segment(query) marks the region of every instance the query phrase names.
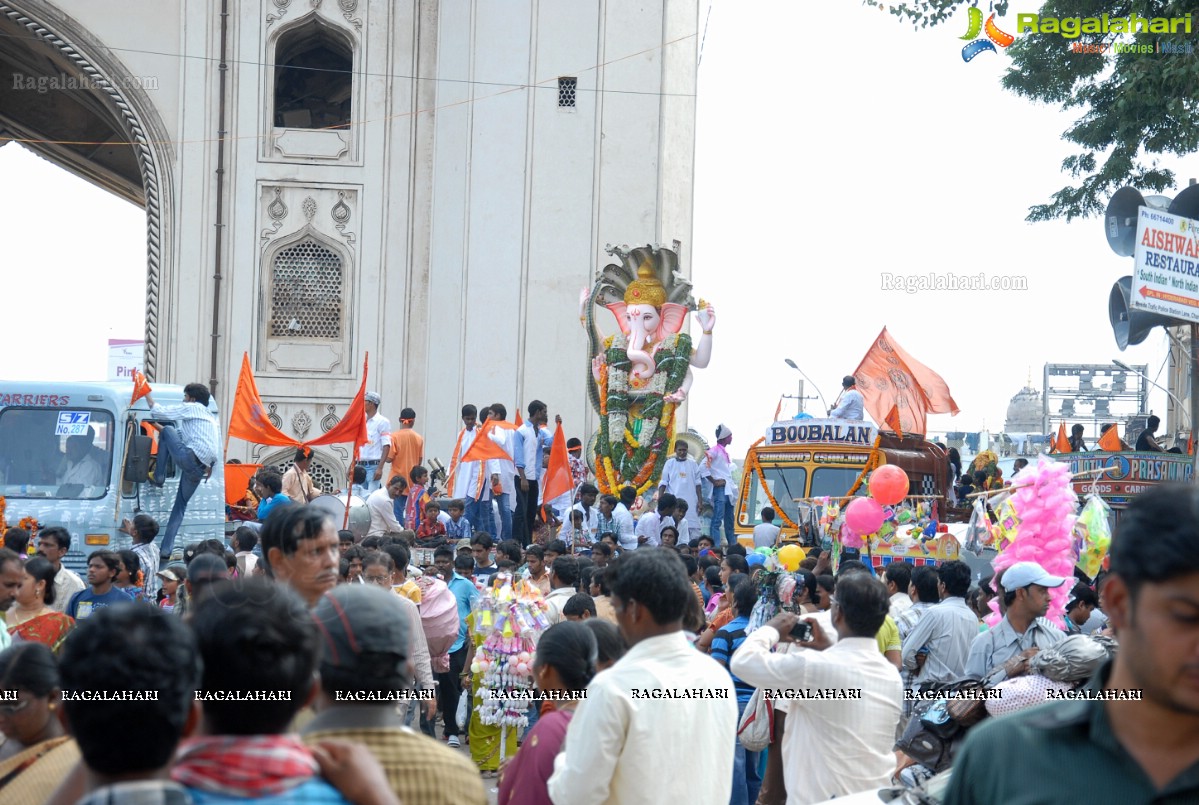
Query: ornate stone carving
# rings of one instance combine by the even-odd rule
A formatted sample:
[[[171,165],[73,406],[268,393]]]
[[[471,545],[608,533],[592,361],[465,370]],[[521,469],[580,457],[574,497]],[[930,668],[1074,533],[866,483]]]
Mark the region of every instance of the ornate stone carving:
[[[267,208],[267,213],[273,222],[270,228],[262,230],[261,239],[264,243],[270,240],[274,235],[278,233],[282,226],[283,220],[288,213],[288,209],[281,199],[282,187],[273,187],[274,199]]]
[[[267,418],[276,429],[282,429],[283,425],[282,419],[277,412],[277,403],[267,403]]]
[[[315,201],[310,195],[302,201],[302,211],[307,220],[311,222],[317,211],[317,206]]]
[[[336,416],[336,405],[331,404],[326,406],[327,410],[327,414],[321,419],[320,424],[323,433],[327,433],[340,422],[340,417]]]
[[[345,232],[345,228],[351,217],[352,213],[351,209],[346,202],[346,193],[340,190],[338,193],[339,200],[333,207],[330,213],[336,228],[348,242],[353,243],[355,239],[354,233],[349,233]]]
[[[286,15],[290,5],[291,0],[273,0],[274,4],[279,10],[279,14],[268,14],[266,21],[268,27]]]
[[[291,421],[293,431],[300,440],[305,439],[312,425],[312,419],[305,410],[301,409],[294,414]]]
[[[358,0],[339,0],[339,7],[345,19],[354,26],[356,30],[361,31],[362,25],[361,21],[352,16],[358,6]]]

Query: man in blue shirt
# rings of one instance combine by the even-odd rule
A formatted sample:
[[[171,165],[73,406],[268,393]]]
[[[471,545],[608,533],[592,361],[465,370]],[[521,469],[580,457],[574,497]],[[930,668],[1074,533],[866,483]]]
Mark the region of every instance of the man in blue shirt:
[[[257,518],[259,522],[264,522],[271,511],[277,506],[291,502],[290,498],[282,492],[282,476],[276,469],[263,469],[256,476],[261,499],[257,511]]]
[[[543,467],[545,451],[549,442],[541,430],[548,420],[548,407],[541,400],[533,400],[528,407],[528,418],[515,433],[515,459],[518,505],[517,515],[514,521],[514,536],[525,548],[530,544],[535,527],[536,517],[539,506],[539,482],[544,474]]]
[[[731,657],[745,640],[750,615],[757,600],[757,590],[751,581],[743,581],[732,590],[735,618],[717,632],[710,645],[709,655],[728,670]],[[756,802],[762,781],[759,772],[760,752],[749,752],[736,740],[731,803],[737,805],[751,805]],[[733,675],[730,671],[737,698],[739,720],[754,693],[754,686]]]
[[[102,550],[91,553],[88,561],[87,580],[91,587],[75,594],[68,603],[65,614],[77,620],[87,619],[101,608],[116,604],[133,603],[132,597],[123,591],[113,587],[113,582],[121,570],[121,560],[115,552]]]
[[[466,618],[470,614],[473,601],[480,595],[472,581],[467,576],[474,571],[474,561],[470,554],[455,558],[453,549],[443,545],[434,551],[434,560],[439,572],[447,581],[447,586],[456,599],[460,624],[458,635],[449,652],[450,667],[448,672],[437,674],[439,703],[444,719],[443,731],[450,747],[457,747],[461,745],[456,717],[459,701],[462,694],[462,682],[469,677],[469,669],[465,669],[465,660],[469,650]]]

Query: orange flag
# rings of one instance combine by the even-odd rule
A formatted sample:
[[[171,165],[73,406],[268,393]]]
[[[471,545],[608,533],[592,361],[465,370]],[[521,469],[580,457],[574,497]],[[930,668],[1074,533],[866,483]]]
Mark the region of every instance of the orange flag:
[[[365,396],[367,385],[369,354],[364,359],[364,365],[360,389],[342,418],[332,429],[318,438],[305,442],[306,445],[322,445],[340,443],[352,443],[356,447],[369,441],[366,425]]]
[[[1111,426],[1100,438],[1098,444],[1100,450],[1114,452],[1120,452],[1122,448],[1116,426]]]
[[[884,419],[884,424],[890,426],[899,438],[903,439],[903,431],[901,425],[901,420],[898,407],[896,404]]]
[[[878,422],[884,422],[894,407],[898,410],[901,431],[910,434],[924,435],[926,431],[926,414],[930,412],[956,415],[959,411],[946,383],[938,374],[913,358],[894,341],[885,326],[854,373],[867,411]]]
[[[783,403],[783,399],[781,396],[775,411],[773,421],[779,421],[779,417],[781,413]]]
[[[517,429],[523,425],[523,419],[519,409],[515,411],[515,425]]]
[[[248,353],[243,353],[243,361],[235,394],[227,436],[234,437],[256,444],[282,446],[298,446],[299,442],[280,431],[272,424],[266,415],[248,359]]]
[[[490,438],[490,433],[497,427],[509,424],[489,419],[482,427],[469,448],[459,459],[459,464],[494,459],[512,462],[512,457],[498,444]]]
[[[573,489],[573,479],[570,468],[566,446],[566,440],[561,423],[558,423],[552,442],[548,467],[546,475],[543,481],[543,500],[547,505],[560,496],[571,493]]]
[[[1052,452],[1057,453],[1069,453],[1073,452],[1065,432],[1064,422],[1059,424],[1059,429],[1056,437],[1054,441]]]
[[[143,373],[139,370],[135,369],[132,376],[133,384],[133,391],[129,405],[131,406],[139,400],[152,392],[152,389],[148,383]]]

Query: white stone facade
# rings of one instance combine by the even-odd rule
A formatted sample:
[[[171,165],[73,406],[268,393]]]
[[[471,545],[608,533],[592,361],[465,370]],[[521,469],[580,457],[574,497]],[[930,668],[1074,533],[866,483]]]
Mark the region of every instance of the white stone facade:
[[[67,46],[116,89],[108,95],[130,127],[140,126],[142,177],[150,231],[147,365],[160,382],[209,381],[216,305],[218,401],[228,411],[243,351],[249,353],[262,396],[287,432],[315,436],[332,423],[358,388],[363,355],[370,352],[370,383],[383,397],[382,412],[395,422],[402,406],[415,407],[427,454],[448,464],[461,403],[505,402],[511,413],[538,397],[563,416],[570,435],[589,436],[594,418],[586,399],[587,341],[578,319],[578,294],[608,259],[605,244],[659,244],[680,250],[683,273],[690,275],[698,0],[266,0],[229,3],[223,223],[216,219],[221,37],[220,0],[0,0],[0,13],[54,47]],[[350,56],[349,127],[340,130],[278,126],[275,68],[290,47],[314,29]],[[275,455],[234,441],[229,456],[259,461]],[[223,224],[220,297],[214,300],[216,233]],[[344,467],[350,452],[331,447],[317,462]]]

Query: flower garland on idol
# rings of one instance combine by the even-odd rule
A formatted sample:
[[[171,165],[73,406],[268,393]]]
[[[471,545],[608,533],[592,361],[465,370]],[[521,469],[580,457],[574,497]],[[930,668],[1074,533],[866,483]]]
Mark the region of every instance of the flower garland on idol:
[[[476,632],[486,635],[473,660],[470,670],[475,674],[482,673],[481,703],[477,708],[481,724],[521,729],[528,725],[527,712],[533,687],[532,669],[537,640],[550,623],[546,613],[546,605],[538,589],[521,578],[514,584],[510,574],[499,574],[495,585],[484,590],[474,604]]]

